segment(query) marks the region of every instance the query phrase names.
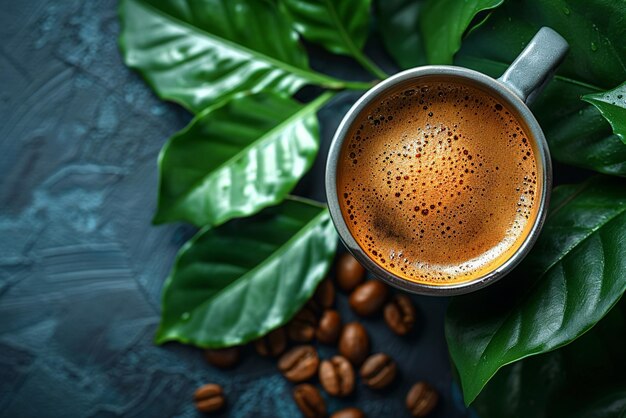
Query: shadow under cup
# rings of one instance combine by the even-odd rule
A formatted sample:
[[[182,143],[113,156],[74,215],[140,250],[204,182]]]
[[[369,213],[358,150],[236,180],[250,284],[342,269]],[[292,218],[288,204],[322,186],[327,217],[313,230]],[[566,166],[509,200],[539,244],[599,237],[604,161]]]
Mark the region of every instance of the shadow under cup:
[[[411,69],[384,81],[366,93],[345,116],[333,140],[327,165],[326,188],[331,216],[343,242],[358,260],[378,277],[395,286],[418,294],[447,295],[465,293],[481,288],[500,278],[520,262],[535,241],[544,219],[551,185],[551,168],[547,145],[537,122],[522,100],[500,82],[480,73],[462,68],[445,66]]]

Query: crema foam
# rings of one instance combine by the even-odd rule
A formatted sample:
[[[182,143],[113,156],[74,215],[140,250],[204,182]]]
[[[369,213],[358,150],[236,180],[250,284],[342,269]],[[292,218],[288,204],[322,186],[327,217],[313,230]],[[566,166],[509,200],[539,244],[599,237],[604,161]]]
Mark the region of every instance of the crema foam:
[[[337,182],[342,214],[352,234],[362,249],[381,267],[407,280],[431,284],[446,284],[468,281],[482,276],[508,260],[522,244],[536,219],[540,188],[535,152],[527,131],[505,104],[476,87],[449,81],[429,81],[396,90],[370,105],[352,125],[341,150]]]

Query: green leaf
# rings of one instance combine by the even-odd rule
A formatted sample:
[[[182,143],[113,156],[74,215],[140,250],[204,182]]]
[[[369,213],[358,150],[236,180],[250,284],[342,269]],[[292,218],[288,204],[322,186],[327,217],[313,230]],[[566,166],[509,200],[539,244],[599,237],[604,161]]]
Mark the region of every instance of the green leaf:
[[[466,403],[471,403],[491,377],[503,366],[533,355],[553,350],[574,340],[600,320],[620,298],[626,289],[626,183],[622,180],[599,176],[577,187],[561,187],[554,190],[554,202],[537,243],[522,264],[509,276],[483,291],[453,299],[446,318],[446,335],[451,356],[459,373]]]
[[[595,107],[581,100],[581,96],[604,92],[626,80],[626,26],[618,16],[626,16],[626,2],[609,0],[591,0],[583,2],[572,0],[519,0],[508,1],[493,11],[487,22],[467,36],[455,58],[455,64],[472,68],[496,77],[502,74],[541,26],[549,26],[561,34],[570,43],[570,51],[553,82],[531,107],[546,135],[552,155],[558,161],[614,175],[626,176],[626,148],[621,140],[612,133],[610,126]]]
[[[281,0],[294,21],[296,29],[305,38],[310,41],[321,45],[330,51],[337,54],[350,55],[363,49],[368,35],[370,17],[369,13],[371,0]]]
[[[586,334],[571,344],[555,351],[523,360],[506,367],[499,371],[477,399],[474,405],[481,418],[612,418],[623,417],[626,412],[626,364],[624,356],[626,352],[626,321],[625,302],[620,302],[608,315]]]
[[[569,408],[567,414],[561,414],[565,418],[626,418],[626,383],[621,382],[621,386],[613,388],[607,388],[604,393],[597,394],[594,398],[587,400],[584,405],[573,408]],[[576,405],[581,404],[580,400],[577,400]],[[584,380],[581,384],[585,384]]]
[[[316,111],[333,96],[328,92],[306,105],[302,105],[289,98],[270,94],[259,94],[237,96],[209,108],[198,114],[186,128],[173,136],[161,151],[159,162],[160,172],[160,186],[157,212],[154,219],[155,223],[185,220],[198,226],[222,224],[232,218],[248,216],[264,208],[278,203],[289,193],[312,164],[319,148],[319,129]]]
[[[378,24],[380,28],[380,35],[387,50],[401,68],[406,69],[419,66],[426,64],[426,56],[424,48],[423,41],[419,27],[418,20],[426,2],[425,0],[375,0],[375,13],[378,18]]]
[[[233,221],[218,228],[202,230],[180,250],[173,269],[164,286],[161,323],[156,338],[157,344],[173,340],[202,347],[217,348],[242,344],[255,339],[284,324],[301,308],[327,273],[335,251],[337,239],[328,211],[324,206],[302,200],[287,199],[279,206],[270,208],[251,218]]]
[[[462,36],[481,24],[485,21],[471,24],[478,13],[495,8],[505,0],[473,0],[469,1],[443,0],[378,0],[375,4],[381,30],[381,36],[386,48],[401,68],[405,69],[428,64],[450,64],[455,52],[460,48]]]
[[[469,25],[480,12],[493,9],[502,4],[504,0],[427,0],[424,8],[419,17],[419,22],[424,42],[427,59],[430,64],[451,64],[455,53],[460,49],[462,35],[473,28]]]
[[[263,90],[286,94],[292,94],[305,84],[317,84],[332,88],[340,88],[352,85],[312,71],[309,67],[306,54],[289,22],[273,2],[264,0],[190,0],[182,2],[175,0],[122,0],[120,4],[120,15],[122,22],[120,45],[126,64],[139,70],[160,97],[177,102],[193,112],[197,112],[214,103],[236,93],[245,91],[256,92]]]
[[[610,123],[613,129],[614,134],[618,136],[626,144],[626,83],[624,83],[612,90],[602,93],[589,94],[583,97],[584,100],[594,105]]]
[[[378,78],[387,78],[386,74],[363,54],[362,50],[366,42],[369,31],[369,27],[371,0],[281,0],[295,24],[296,29],[305,38],[311,42],[319,44],[334,53],[351,56],[361,63],[365,68]]]

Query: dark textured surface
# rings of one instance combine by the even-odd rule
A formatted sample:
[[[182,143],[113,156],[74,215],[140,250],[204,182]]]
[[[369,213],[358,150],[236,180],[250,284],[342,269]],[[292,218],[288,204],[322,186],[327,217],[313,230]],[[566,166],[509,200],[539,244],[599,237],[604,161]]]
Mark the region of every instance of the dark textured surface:
[[[151,343],[159,318],[160,290],[178,248],[194,231],[183,225],[155,227],[149,224],[155,208],[158,152],[165,140],[191,118],[184,110],[158,100],[139,76],[123,66],[117,48],[118,24],[115,2],[53,1],[33,0],[14,2],[3,0],[0,16],[0,264],[0,415],[8,417],[85,416],[189,417],[197,415],[190,400],[195,387],[210,380],[224,385],[230,406],[221,416],[246,417],[295,417],[298,411],[290,398],[291,385],[280,376],[271,361],[259,358],[250,350],[236,369],[225,373],[207,365],[198,349],[172,344],[160,348]],[[370,417],[407,416],[403,397],[413,380],[426,379],[434,384],[444,399],[432,417],[466,417],[453,384],[443,334],[444,299],[416,298],[423,319],[421,330],[408,338],[396,338],[379,319],[365,321],[372,333],[374,350],[388,352],[401,363],[401,378],[391,391],[376,392],[360,387],[355,397],[329,400],[331,410],[354,404],[364,408]],[[343,93],[321,112],[324,151],[341,117],[357,96]],[[300,192],[322,200],[323,156],[299,187]],[[331,72],[357,78],[363,74],[349,60],[337,59]],[[341,308],[347,318],[353,318],[342,295]],[[331,350],[323,347],[322,356],[331,355]]]

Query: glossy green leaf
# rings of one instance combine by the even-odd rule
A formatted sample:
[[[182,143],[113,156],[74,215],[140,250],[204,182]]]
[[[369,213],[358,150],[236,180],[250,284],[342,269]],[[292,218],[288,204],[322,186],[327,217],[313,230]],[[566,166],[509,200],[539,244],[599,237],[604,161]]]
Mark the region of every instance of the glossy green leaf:
[[[573,343],[555,351],[530,358],[517,362],[500,370],[477,399],[474,405],[481,418],[614,418],[623,417],[626,412],[626,364],[624,357],[626,350],[626,314],[625,310],[626,302],[620,302],[608,315],[588,332]]]
[[[387,50],[401,68],[406,69],[427,64],[451,64],[454,53],[460,48],[462,36],[484,22],[472,22],[478,13],[492,9],[501,4],[504,0],[475,0],[467,1],[445,0],[378,0],[375,4],[376,14],[379,18],[380,34]]]
[[[402,69],[406,69],[426,64],[426,56],[422,38],[418,22],[419,17],[426,3],[426,0],[375,0],[375,13],[378,19],[378,25],[380,28],[380,34],[386,49],[396,62]]]
[[[430,64],[451,64],[455,53],[459,50],[463,34],[471,28],[470,24],[477,15],[481,12],[493,9],[502,4],[504,0],[427,0],[425,5],[419,17],[419,23],[424,42],[427,59]]]
[[[305,38],[311,42],[319,44],[334,53],[351,56],[361,63],[365,68],[378,78],[387,78],[386,74],[363,54],[362,50],[366,42],[369,31],[371,0],[281,0],[295,24],[296,29]]]
[[[561,187],[554,190],[554,203],[537,242],[528,256],[516,270],[500,282],[482,291],[453,299],[446,320],[446,335],[451,356],[459,373],[466,403],[471,403],[487,382],[501,367],[532,355],[544,353],[569,343],[586,331],[602,318],[619,299],[626,289],[626,181],[601,175],[577,187]]]
[[[292,189],[312,164],[319,148],[319,129],[316,112],[333,94],[328,92],[305,106],[289,98],[265,93],[238,96],[211,107],[198,114],[186,128],[173,136],[161,151],[159,162],[160,170],[160,186],[157,212],[154,219],[155,223],[184,220],[199,226],[221,224],[232,218],[247,216],[281,201]]]
[[[307,57],[290,22],[272,1],[260,0],[191,0],[182,2],[174,0],[122,0],[120,4],[120,14],[122,25],[120,44],[126,64],[139,70],[160,97],[177,102],[194,112],[199,112],[207,106],[236,93],[245,91],[256,92],[263,90],[286,94],[291,94],[307,83],[317,84],[332,88],[340,88],[350,85],[313,71],[309,68]]]
[[[583,97],[584,100],[594,105],[602,114],[606,118],[613,128],[613,132],[626,144],[626,82],[614,89],[603,93],[590,94]]]
[[[157,343],[177,341],[202,347],[216,348],[242,344],[255,339],[284,324],[295,314],[312,294],[329,269],[336,247],[337,237],[327,209],[321,205],[302,200],[287,199],[281,205],[270,208],[253,217],[233,221],[217,228],[202,230],[180,250],[171,274],[166,281],[163,293],[162,319],[156,338]]]
[[[609,0],[591,0],[582,2],[573,0],[519,0],[507,2],[493,11],[487,22],[467,37],[455,59],[456,64],[472,68],[496,77],[502,74],[540,27],[549,26],[564,36],[570,45],[570,51],[554,80],[531,108],[540,123],[548,140],[553,158],[559,161],[613,175],[626,176],[626,146],[611,130],[610,126],[594,106],[581,100],[581,96],[604,92],[626,81],[626,26],[620,16],[626,16],[626,2]]]
[[[359,52],[364,47],[369,31],[370,10],[371,0],[282,0],[294,22],[297,30],[305,38],[310,41],[321,45],[330,51],[337,54],[352,55]]]

